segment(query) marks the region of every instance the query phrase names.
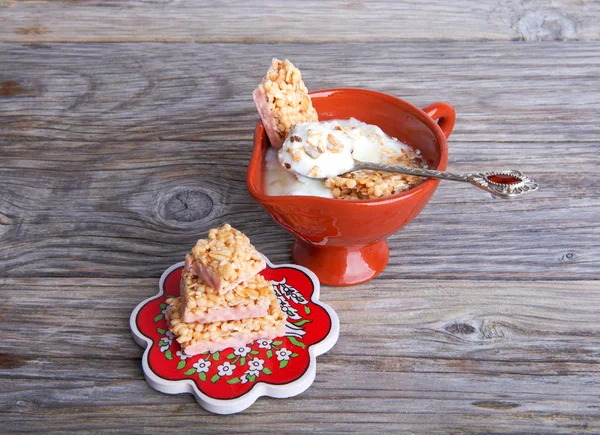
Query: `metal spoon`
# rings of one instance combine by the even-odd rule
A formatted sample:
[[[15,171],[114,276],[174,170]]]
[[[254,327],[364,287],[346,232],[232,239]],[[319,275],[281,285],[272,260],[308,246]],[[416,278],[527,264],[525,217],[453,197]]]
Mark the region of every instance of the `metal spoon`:
[[[465,182],[469,183],[492,194],[493,196],[505,199],[511,199],[520,195],[537,190],[539,186],[535,181],[529,178],[519,171],[513,170],[494,172],[459,174],[428,169],[406,167],[402,166],[355,161],[355,165],[352,171],[364,169],[377,170],[445,180]]]

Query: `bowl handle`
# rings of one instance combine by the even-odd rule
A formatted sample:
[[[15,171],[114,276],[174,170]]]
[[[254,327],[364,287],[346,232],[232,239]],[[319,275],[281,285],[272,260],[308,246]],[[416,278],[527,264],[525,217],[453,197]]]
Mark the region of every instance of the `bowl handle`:
[[[455,123],[456,115],[454,108],[450,104],[443,102],[435,102],[422,109],[423,113],[424,112],[436,121],[447,139],[449,137],[453,129]]]

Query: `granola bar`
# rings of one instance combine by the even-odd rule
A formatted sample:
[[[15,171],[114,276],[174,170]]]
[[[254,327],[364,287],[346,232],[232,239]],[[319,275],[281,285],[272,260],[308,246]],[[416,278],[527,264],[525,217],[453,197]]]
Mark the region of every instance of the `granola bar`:
[[[224,294],[220,294],[196,276],[185,270],[182,274],[181,286],[182,310],[182,320],[187,323],[196,322],[207,323],[217,321],[237,320],[239,319],[261,317],[267,315],[271,301],[276,297],[272,284],[261,275],[257,275],[238,285],[231,291]]]
[[[175,336],[185,353],[190,356],[208,351],[215,352],[230,347],[238,347],[258,339],[272,339],[285,335],[285,323],[286,317],[281,309],[277,298],[272,299],[270,304],[268,314],[259,318],[225,321],[219,321],[208,323],[185,323],[181,316],[181,298],[170,298],[166,301],[169,305],[167,309],[167,318],[169,329]]]
[[[308,91],[302,79],[301,72],[288,60],[273,59],[271,66],[263,80],[253,93],[253,98],[271,144],[275,149],[280,149],[291,127],[297,123],[318,121],[318,115],[312,104]]]
[[[234,289],[239,284],[255,275],[266,267],[265,261],[243,233],[226,224],[222,227],[209,230],[208,239],[200,239],[185,259],[185,269],[215,289],[219,294],[223,294]]]

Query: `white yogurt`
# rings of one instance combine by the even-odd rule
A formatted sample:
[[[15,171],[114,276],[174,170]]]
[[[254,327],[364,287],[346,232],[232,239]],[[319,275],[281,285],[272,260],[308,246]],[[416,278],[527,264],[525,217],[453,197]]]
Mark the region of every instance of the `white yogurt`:
[[[348,120],[334,120],[325,122],[299,123],[292,128],[279,152],[271,148],[267,151],[265,181],[266,193],[273,196],[286,195],[310,195],[332,198],[331,191],[325,187],[323,178],[333,177],[351,171],[354,167],[354,160],[377,163],[395,164],[406,160],[405,153],[412,155],[415,151],[409,146],[386,134],[378,127],[352,118]]]
[[[352,133],[351,128],[346,127],[345,132],[339,121],[323,122],[299,123],[292,127],[278,154],[280,162],[284,167],[297,174],[312,178],[329,178],[352,170],[354,166],[353,152],[355,140],[348,135]]]
[[[272,196],[298,195],[311,196],[316,196],[329,198],[333,198],[332,191],[325,186],[323,180],[310,179],[302,177],[302,181],[291,172],[283,167],[278,159],[277,152],[274,148],[269,147],[266,153],[265,160],[265,186],[266,194]]]

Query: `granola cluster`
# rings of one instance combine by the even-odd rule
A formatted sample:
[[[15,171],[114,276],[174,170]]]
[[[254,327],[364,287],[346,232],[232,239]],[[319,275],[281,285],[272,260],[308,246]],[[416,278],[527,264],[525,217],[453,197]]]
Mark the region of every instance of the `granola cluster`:
[[[184,270],[182,274],[182,280],[180,286],[182,298],[184,302],[185,310],[195,315],[203,314],[214,307],[234,307],[239,305],[256,304],[275,296],[272,284],[261,275],[256,275],[245,282],[241,283],[232,290],[224,294],[220,294],[198,277],[188,271]]]
[[[325,186],[331,190],[333,197],[337,199],[354,200],[374,199],[381,198],[404,192],[420,184],[424,181],[422,177],[386,172],[387,171],[359,170],[338,176],[329,178],[325,181]],[[403,155],[400,157],[389,156],[386,163],[418,168],[427,168],[427,164],[418,152],[407,152],[402,150]]]
[[[341,176],[329,178],[325,182],[326,187],[330,189],[334,198],[338,199],[355,200],[372,199],[381,198],[403,192],[412,188],[421,183],[421,177],[386,172],[384,171],[358,170]]]

